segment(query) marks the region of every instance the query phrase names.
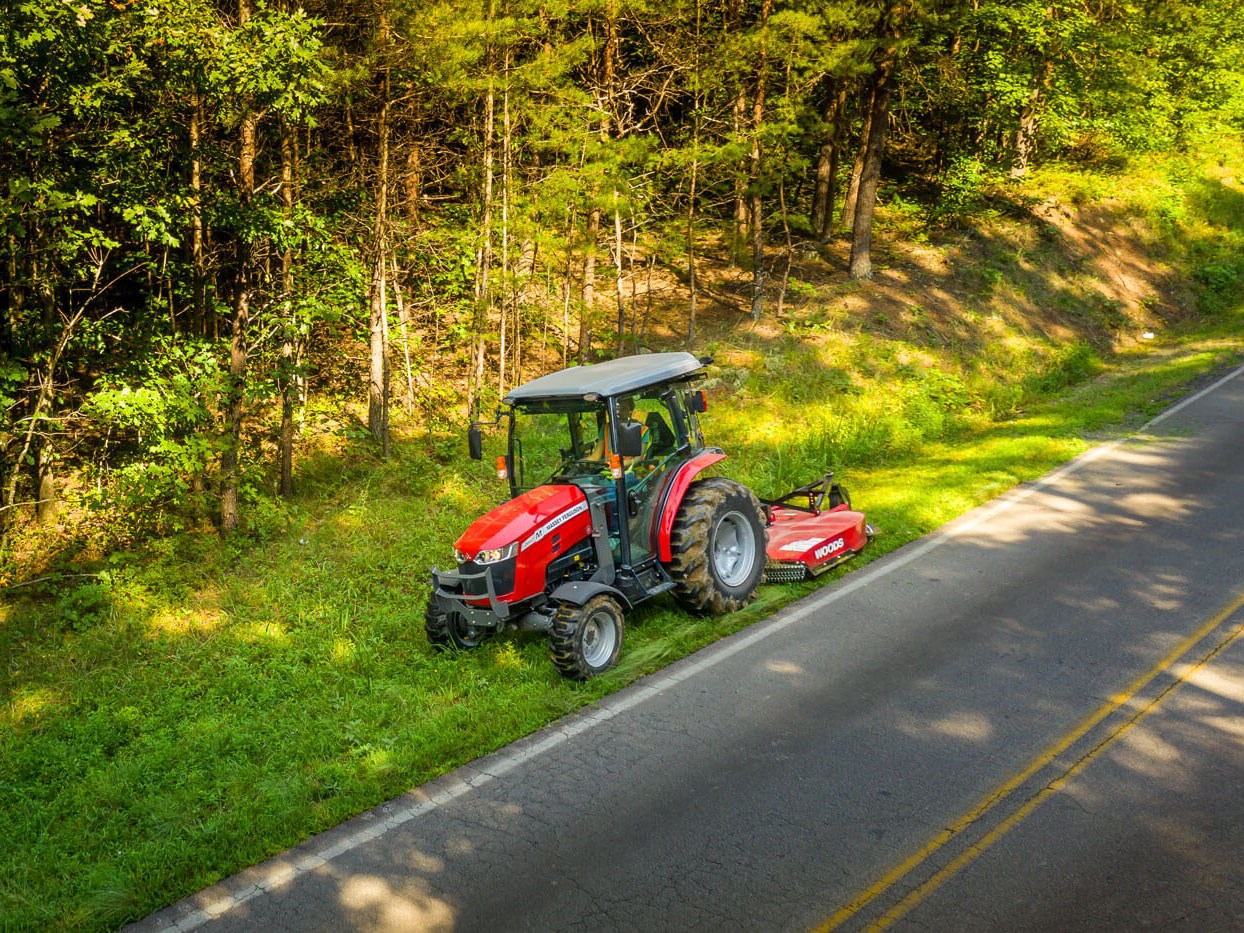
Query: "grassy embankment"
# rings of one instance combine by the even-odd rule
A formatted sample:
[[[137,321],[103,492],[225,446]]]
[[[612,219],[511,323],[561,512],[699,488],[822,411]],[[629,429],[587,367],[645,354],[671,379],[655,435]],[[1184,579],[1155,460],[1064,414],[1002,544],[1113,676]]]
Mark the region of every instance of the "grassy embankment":
[[[429,566],[446,562],[455,535],[502,492],[486,467],[466,460],[462,438],[411,434],[385,463],[359,447],[312,453],[301,463],[299,496],[286,507],[287,527],[221,544],[211,536],[165,539],[69,573],[94,573],[16,590],[0,616],[0,827],[0,928],[110,927],[148,912],[574,710],[808,592],[809,586],[765,588],[755,606],[727,620],[689,619],[664,599],[631,614],[622,665],[608,677],[580,686],[556,677],[539,637],[503,638],[466,657],[434,657],[421,634]],[[1223,168],[1165,164],[1118,175],[1046,173],[1025,185],[1039,219],[1012,210],[977,216],[974,229],[929,238],[899,202],[887,216],[907,237],[883,243],[877,283],[851,286],[838,274],[804,284],[801,304],[759,329],[719,326],[708,347],[719,358],[705,428],[731,455],[725,471],[773,494],[833,466],[881,532],[870,557],[889,551],[1018,483],[1037,476],[1105,437],[1133,429],[1197,377],[1239,358],[1244,309],[1244,194]]]

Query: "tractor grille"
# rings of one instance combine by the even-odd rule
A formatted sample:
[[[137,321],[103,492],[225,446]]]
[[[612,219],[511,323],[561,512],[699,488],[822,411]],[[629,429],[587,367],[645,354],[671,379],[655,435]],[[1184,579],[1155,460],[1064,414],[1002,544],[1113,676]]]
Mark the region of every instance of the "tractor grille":
[[[460,564],[459,572],[466,578],[463,583],[463,595],[470,597],[488,597],[487,577],[483,574],[490,574],[492,578],[493,592],[499,597],[511,593],[515,588],[516,560],[512,558],[494,564],[479,564],[474,561],[467,561]]]
[[[769,562],[765,568],[765,582],[772,584],[794,583],[805,581],[808,577],[808,570],[803,564],[790,562]]]

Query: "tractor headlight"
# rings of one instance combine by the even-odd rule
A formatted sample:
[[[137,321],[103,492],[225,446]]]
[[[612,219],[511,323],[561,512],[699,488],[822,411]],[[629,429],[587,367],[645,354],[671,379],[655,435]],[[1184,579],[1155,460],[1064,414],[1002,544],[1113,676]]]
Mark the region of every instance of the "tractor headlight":
[[[519,542],[514,542],[509,545],[499,548],[483,550],[478,553],[474,559],[477,564],[491,564],[506,560],[515,556]]]
[[[471,559],[466,554],[455,547],[454,552],[455,560],[460,564],[465,562]]]

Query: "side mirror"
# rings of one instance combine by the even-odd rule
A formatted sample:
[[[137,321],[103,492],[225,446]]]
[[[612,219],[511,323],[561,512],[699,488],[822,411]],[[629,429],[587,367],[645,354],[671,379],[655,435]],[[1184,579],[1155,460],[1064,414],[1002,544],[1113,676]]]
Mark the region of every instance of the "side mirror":
[[[469,429],[468,434],[468,439],[469,453],[472,460],[482,460],[482,437],[480,427],[476,424],[472,424]]]
[[[637,422],[622,422],[618,425],[619,437],[619,452],[622,457],[633,458],[643,456],[643,434],[646,426]]]
[[[690,398],[690,406],[692,410],[698,413],[704,413],[707,409],[707,402],[706,391],[702,389],[691,393]]]

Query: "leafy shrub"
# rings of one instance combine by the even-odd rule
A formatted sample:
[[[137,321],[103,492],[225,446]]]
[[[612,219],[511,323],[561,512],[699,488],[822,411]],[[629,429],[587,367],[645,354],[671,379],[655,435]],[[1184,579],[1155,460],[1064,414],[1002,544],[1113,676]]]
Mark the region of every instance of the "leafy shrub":
[[[954,158],[946,170],[941,180],[941,188],[936,200],[930,209],[928,219],[929,225],[950,225],[979,212],[985,206],[986,194],[985,190],[992,178],[984,163],[978,157],[961,155]]]
[[[26,368],[4,357],[0,359],[0,408],[7,409],[15,404],[17,395],[28,376]]]
[[[942,435],[946,425],[946,411],[932,399],[920,392],[913,392],[904,401],[902,412],[907,424],[906,432],[913,440],[935,438]]]
[[[1209,263],[1202,266],[1194,272],[1194,278],[1201,287],[1200,302],[1206,311],[1215,311],[1224,309],[1236,301],[1244,291],[1244,273],[1239,264],[1228,261]]]
[[[63,625],[76,631],[82,631],[92,627],[106,620],[112,609],[112,602],[108,589],[97,581],[77,586],[63,594],[57,601],[55,609],[57,619]]]
[[[1204,267],[1196,273],[1197,280],[1215,292],[1224,293],[1238,288],[1241,283],[1240,271],[1233,266],[1224,264],[1215,264]]]
[[[991,380],[982,389],[982,409],[989,418],[996,421],[1007,420],[1019,412],[1023,401],[1024,390],[1022,385],[995,380]]]
[[[926,369],[921,373],[920,388],[924,395],[935,402],[947,412],[957,412],[965,410],[972,404],[972,396],[964,382],[955,374],[936,369]]]
[[[170,337],[158,339],[158,345],[136,372],[103,378],[82,407],[80,414],[96,422],[98,436],[109,438],[99,458],[102,473],[97,505],[135,513],[156,506],[179,511],[195,506],[201,479],[218,448],[212,406],[222,387],[223,374],[213,350],[209,344]]]
[[[1048,394],[1083,381],[1096,373],[1102,364],[1091,346],[1081,340],[1062,347],[1055,352],[1045,367],[1027,379],[1025,385],[1027,391]]]

